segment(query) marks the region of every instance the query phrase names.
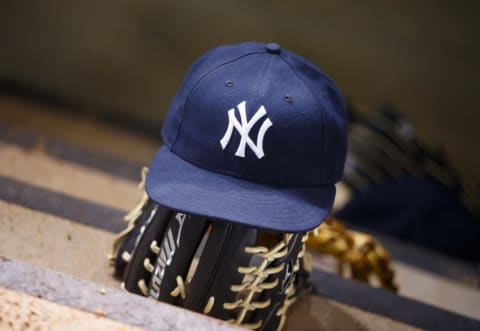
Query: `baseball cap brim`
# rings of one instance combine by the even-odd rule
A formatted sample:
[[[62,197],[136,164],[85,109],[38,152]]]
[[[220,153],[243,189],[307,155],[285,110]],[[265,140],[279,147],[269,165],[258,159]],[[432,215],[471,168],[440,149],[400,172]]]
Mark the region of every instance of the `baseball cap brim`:
[[[183,212],[201,215],[215,219],[226,220],[245,225],[284,232],[303,232],[317,227],[324,220],[331,210],[335,195],[335,185],[323,186],[299,187],[272,185],[253,182],[214,172],[198,167],[187,162],[164,146],[157,152],[150,166],[146,182],[146,191],[150,198],[163,206]]]

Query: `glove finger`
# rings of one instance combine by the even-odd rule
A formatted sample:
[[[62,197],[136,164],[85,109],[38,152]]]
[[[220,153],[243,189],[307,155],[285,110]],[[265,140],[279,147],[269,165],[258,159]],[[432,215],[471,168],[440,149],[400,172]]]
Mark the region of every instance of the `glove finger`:
[[[162,239],[166,227],[169,222],[170,218],[175,216],[171,211],[156,204],[149,213],[146,213],[147,218],[144,225],[140,228],[139,235],[135,237],[135,241],[131,259],[126,268],[123,281],[125,289],[130,292],[146,295],[148,294],[148,286],[153,269],[152,262],[156,257],[156,253],[151,247],[151,243],[156,240],[158,242]]]
[[[155,262],[155,266],[149,286],[149,295],[155,299],[170,303],[176,303],[183,300],[182,298],[185,294],[185,289],[183,285],[192,262],[199,245],[205,235],[208,225],[207,219],[203,217],[180,213],[176,213],[175,217],[171,219],[166,229],[161,243],[158,248],[159,252]],[[180,285],[177,293],[172,296],[171,292]],[[181,278],[181,284],[178,284],[177,277]]]
[[[135,243],[137,238],[140,234],[140,230],[145,224],[149,217],[151,211],[155,208],[156,204],[150,200],[143,209],[141,214],[136,221],[135,227],[126,237],[121,243],[117,251],[115,260],[114,269],[114,274],[116,277],[123,278],[124,273],[128,263],[130,262],[132,253],[135,247]]]
[[[251,256],[245,252],[245,247],[254,244],[256,240],[258,229],[225,222],[211,221],[211,231],[209,234],[203,250],[199,259],[198,265],[189,285],[184,306],[188,309],[200,312],[203,312],[209,300],[213,297],[214,303],[209,314],[215,317],[226,320],[236,317],[232,313],[232,312],[223,308],[223,303],[235,301],[237,293],[231,290],[231,284],[241,284],[244,275],[238,272],[238,266],[248,266],[250,262]]]
[[[304,249],[304,245],[302,241],[303,233],[300,233],[289,236],[285,236],[285,234],[279,234],[279,242],[287,237],[289,238],[285,249],[281,255],[275,259],[269,264],[268,268],[272,270],[283,265],[280,271],[270,274],[263,283],[268,284],[276,284],[276,286],[263,290],[254,301],[261,302],[270,302],[268,309],[257,309],[253,311],[250,317],[250,321],[262,321],[262,326],[258,330],[266,331],[267,330],[277,330],[280,324],[284,322],[285,318],[285,314],[289,306],[293,301],[296,295],[296,287],[295,278],[300,268],[299,254],[302,249]]]

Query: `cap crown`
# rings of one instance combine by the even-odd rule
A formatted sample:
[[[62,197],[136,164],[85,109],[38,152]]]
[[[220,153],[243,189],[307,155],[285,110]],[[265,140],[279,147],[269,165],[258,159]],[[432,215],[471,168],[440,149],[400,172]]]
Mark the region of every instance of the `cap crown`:
[[[170,106],[162,133],[164,141],[171,151],[189,163],[208,170],[248,180],[269,184],[293,186],[316,186],[333,184],[341,179],[346,155],[346,109],[344,100],[333,82],[318,68],[303,58],[274,44],[249,43],[218,47],[201,56],[191,67],[181,87]]]

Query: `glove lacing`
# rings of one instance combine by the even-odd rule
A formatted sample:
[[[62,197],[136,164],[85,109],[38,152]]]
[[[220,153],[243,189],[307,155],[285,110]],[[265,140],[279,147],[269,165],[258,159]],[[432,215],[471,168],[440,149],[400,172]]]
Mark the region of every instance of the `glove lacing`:
[[[284,234],[282,240],[271,249],[263,246],[246,246],[244,252],[255,255],[262,260],[258,266],[239,267],[238,272],[251,278],[245,277],[241,284],[231,286],[231,291],[238,293],[246,291],[244,297],[233,302],[223,304],[224,309],[231,310],[242,307],[236,319],[229,322],[254,330],[258,329],[262,324],[262,320],[252,323],[243,323],[247,313],[254,310],[267,308],[271,303],[270,299],[263,301],[254,301],[255,295],[265,290],[272,289],[278,285],[278,278],[271,282],[264,282],[271,274],[277,274],[285,268],[285,262],[273,267],[268,266],[277,259],[281,259],[287,255],[289,248],[288,246],[294,235],[292,234]],[[295,296],[294,275],[285,292],[286,296],[282,307],[277,311],[277,315],[281,319],[277,330],[282,329],[286,319],[286,313],[289,307],[295,300]],[[293,273],[297,272],[300,267],[299,260],[303,257],[305,250],[305,243],[307,236],[302,237],[302,249],[298,255],[295,263]]]
[[[124,216],[124,219],[127,223],[127,227],[115,236],[113,241],[112,246],[107,258],[110,264],[113,265],[115,262],[116,257],[116,253],[121,243],[126,237],[134,228],[137,220],[142,213],[142,209],[144,208],[148,201],[148,196],[145,189],[145,182],[148,171],[148,167],[143,167],[141,171],[141,180],[137,187],[143,192],[142,198],[139,203],[129,212]],[[126,252],[124,252],[121,257],[125,262],[129,262],[131,256]]]

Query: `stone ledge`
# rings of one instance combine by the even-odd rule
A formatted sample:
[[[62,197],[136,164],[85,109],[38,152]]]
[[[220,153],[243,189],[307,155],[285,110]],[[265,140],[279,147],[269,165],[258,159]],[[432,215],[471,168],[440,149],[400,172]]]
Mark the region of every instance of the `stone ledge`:
[[[28,295],[95,314],[101,312],[101,316],[111,320],[151,330],[197,330],[201,331],[220,330],[224,331],[233,330],[241,330],[241,328],[213,318],[139,296],[115,289],[78,279],[68,275],[6,258],[0,256],[0,286],[13,291],[24,293]]]

